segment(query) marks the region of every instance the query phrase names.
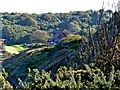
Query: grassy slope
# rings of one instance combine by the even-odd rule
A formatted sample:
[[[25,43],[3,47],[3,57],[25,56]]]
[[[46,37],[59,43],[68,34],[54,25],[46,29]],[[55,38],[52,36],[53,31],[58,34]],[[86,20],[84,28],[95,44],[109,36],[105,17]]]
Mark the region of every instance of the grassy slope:
[[[4,48],[6,52],[4,53],[0,52],[0,54],[3,56],[0,56],[0,72],[2,68],[1,62],[2,64],[3,60],[7,59],[5,58],[9,58],[13,55],[11,54],[18,54],[22,51],[27,49],[28,48],[24,48],[23,45],[15,45],[11,46],[4,46]]]
[[[14,45],[12,46],[4,46],[6,52],[8,52],[12,54],[19,54],[20,51],[26,50],[27,49],[22,46],[24,45]]]
[[[77,59],[75,58],[77,55],[77,50],[73,47],[76,47],[78,45],[74,39],[73,40],[73,41],[65,43],[67,46],[66,48],[62,46],[65,46],[63,42],[62,42],[56,46],[54,47],[48,47],[38,48],[30,50],[25,51],[3,62],[3,66],[9,74],[9,75],[8,79],[13,83],[11,84],[15,84],[17,81],[18,76],[20,79],[25,80],[25,76],[27,75],[28,69],[29,68],[33,69],[37,68],[40,72],[43,69],[52,71],[53,72],[59,68],[59,66],[63,65],[67,66],[67,65],[69,66],[73,60],[73,62]],[[78,38],[79,38],[79,42],[81,42],[81,38],[79,36]],[[78,41],[78,40],[77,38],[77,43]]]
[[[78,44],[80,44],[81,40],[81,38],[72,37],[72,38],[68,38],[64,40],[64,41],[53,47],[49,47],[37,48],[25,51],[20,53],[21,54],[16,55],[13,57],[3,62],[3,67],[5,68],[9,75],[8,79],[12,84],[16,84],[17,83],[17,79],[18,77],[22,79],[24,82],[27,75],[28,69],[29,68],[34,69],[38,69],[40,71],[44,69],[45,70],[49,71],[49,70],[53,72],[59,68],[59,66],[68,66],[68,67],[74,63],[79,63],[80,65],[81,61],[78,57],[78,55],[79,55],[77,51],[78,51]],[[117,52],[116,50],[116,53],[118,57],[120,56],[120,52],[119,51]],[[76,38],[74,42],[74,40],[73,38]],[[77,42],[76,40],[77,39]],[[64,42],[65,41],[67,42]],[[118,42],[119,44],[119,41]]]

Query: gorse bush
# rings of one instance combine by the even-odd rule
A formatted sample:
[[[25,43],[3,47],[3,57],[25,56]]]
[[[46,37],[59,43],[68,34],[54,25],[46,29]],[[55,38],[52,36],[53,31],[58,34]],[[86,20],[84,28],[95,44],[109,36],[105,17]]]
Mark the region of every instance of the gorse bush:
[[[13,86],[11,86],[11,84],[7,81],[8,73],[7,74],[3,68],[2,73],[0,71],[0,90],[13,90]]]
[[[41,74],[40,73],[37,69],[33,69],[33,70],[28,69],[28,79],[27,77],[26,82],[22,82],[22,81],[19,77],[18,79],[19,83],[17,87],[14,87],[18,90],[42,90],[49,89],[54,90],[65,89],[70,90],[75,89],[73,90],[86,89],[100,89],[98,90],[105,89],[103,90],[110,89],[120,89],[120,70],[115,71],[114,66],[110,67],[112,68],[110,72],[106,75],[98,68],[96,67],[92,68],[86,64],[85,65],[85,69],[83,70],[74,70],[71,68],[69,68],[69,69],[64,66],[59,68],[53,78],[51,78],[51,72],[47,72],[43,70]],[[4,79],[2,79],[4,84],[7,83],[7,84],[1,87],[2,90],[8,90],[13,89],[11,85],[10,87],[10,83],[9,85],[8,83],[9,82]]]

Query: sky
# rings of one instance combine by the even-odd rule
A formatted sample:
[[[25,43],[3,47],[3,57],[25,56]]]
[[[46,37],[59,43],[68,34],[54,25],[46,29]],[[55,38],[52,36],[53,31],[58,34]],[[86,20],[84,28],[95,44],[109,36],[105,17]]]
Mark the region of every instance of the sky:
[[[44,13],[51,12],[56,13],[63,12],[78,11],[92,10],[98,10],[102,8],[102,5],[105,9],[112,8],[113,10],[113,1],[115,2],[115,5],[119,0],[5,0],[0,0],[0,12],[11,12],[9,13],[13,12],[26,13]],[[104,1],[104,5],[103,4],[103,1]]]

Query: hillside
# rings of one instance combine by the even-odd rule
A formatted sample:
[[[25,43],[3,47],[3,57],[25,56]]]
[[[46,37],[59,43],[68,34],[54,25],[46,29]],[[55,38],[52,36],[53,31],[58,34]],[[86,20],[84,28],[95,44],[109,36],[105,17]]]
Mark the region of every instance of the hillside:
[[[25,49],[23,45],[14,45],[12,46],[4,46],[5,51],[11,54],[20,54],[18,53],[27,49],[26,47]]]
[[[17,78],[19,78],[25,82],[27,76],[28,70],[28,68],[32,69],[30,70],[37,69],[41,72],[42,70],[51,71],[51,75],[54,76],[54,74],[60,66],[64,66],[69,67],[71,66],[74,69],[78,69],[83,68],[84,63],[87,63],[89,65],[92,63],[88,62],[89,60],[87,56],[81,56],[78,49],[82,44],[82,38],[77,36],[77,40],[75,37],[72,37],[72,41],[68,42],[69,40],[69,38],[63,41],[57,45],[52,47],[49,47],[37,48],[22,52],[19,54],[10,58],[10,59],[4,61],[2,65],[9,74],[8,79],[11,83],[13,85],[17,85]],[[120,60],[120,47],[115,51],[116,53],[114,60]],[[100,65],[101,63],[102,62],[99,62],[95,65]],[[120,68],[116,66],[114,66],[117,68]],[[119,40],[118,43],[119,44],[120,44]],[[98,58],[101,60],[103,60],[99,58],[101,57]],[[105,62],[107,61],[102,61]],[[103,68],[102,66],[101,69]],[[107,66],[106,68],[108,69]],[[116,63],[115,61],[114,63]],[[85,59],[82,59],[83,58]],[[119,64],[118,65],[119,67]]]
[[[31,48],[16,55],[10,58],[5,60],[2,64],[8,74],[8,78],[7,79],[14,87],[18,85],[18,78],[22,80],[24,84],[29,82],[27,75],[30,69],[34,71],[34,69],[38,69],[40,74],[42,73],[42,74],[41,78],[44,79],[44,74],[41,72],[44,70],[48,71],[49,77],[45,77],[51,81],[50,76],[54,81],[54,76],[56,72],[59,68],[61,66],[66,66],[67,68],[71,67],[73,70],[77,70],[81,69],[84,71],[85,68],[84,65],[88,64],[89,68],[87,68],[90,73],[88,77],[91,79],[89,81],[85,81],[83,82],[93,87],[91,81],[92,79],[94,83],[95,83],[93,77],[94,79],[94,75],[96,75],[96,80],[99,75],[94,73],[91,74],[90,68],[93,68],[92,70],[99,68],[101,71],[100,77],[98,79],[102,78],[102,82],[106,83],[102,86],[109,85],[111,88],[113,83],[118,83],[120,80],[112,77],[117,77],[119,77],[120,63],[120,26],[119,22],[120,22],[119,16],[118,14],[120,13],[115,12],[108,22],[103,22],[102,18],[99,19],[98,26],[96,30],[93,34],[92,29],[93,29],[91,23],[87,24],[89,25],[87,29],[86,28],[87,35],[85,36],[75,35],[64,38],[63,40],[56,45],[50,47],[43,45],[36,47]],[[104,78],[107,76],[111,77],[109,80],[111,81],[107,83],[105,82],[109,81],[107,79],[109,78]],[[47,82],[42,82],[42,84],[44,83],[48,85],[50,83],[46,81]],[[101,11],[100,10],[101,15],[105,13]],[[67,78],[67,74],[63,79]],[[116,76],[114,76],[114,73],[117,73]],[[71,76],[73,81],[75,81],[72,76]],[[99,85],[99,83],[95,84],[93,84],[95,85]],[[36,78],[38,76],[36,76],[32,78]],[[83,77],[81,76],[81,78],[85,78]],[[63,73],[61,76],[64,75]],[[47,21],[49,21],[48,18]],[[102,85],[101,82],[100,85]],[[115,79],[116,81],[113,80]]]
[[[72,36],[72,41],[71,39],[68,43],[69,38],[66,43],[62,41],[61,43],[56,46],[51,47],[47,47],[37,48],[26,51],[23,52],[10,58],[10,59],[4,61],[2,65],[3,65],[3,66],[9,74],[8,81],[9,79],[12,84],[16,84],[17,80],[18,77],[22,79],[23,80],[24,80],[27,74],[28,68],[34,69],[36,68],[41,71],[44,69],[45,70],[52,71],[53,74],[57,69],[58,68],[61,66],[66,66],[68,67],[72,65],[72,63],[77,63],[80,61],[76,61],[78,57],[77,46],[78,48],[79,44],[81,41],[82,40],[80,36]],[[77,42],[76,44],[74,43]]]

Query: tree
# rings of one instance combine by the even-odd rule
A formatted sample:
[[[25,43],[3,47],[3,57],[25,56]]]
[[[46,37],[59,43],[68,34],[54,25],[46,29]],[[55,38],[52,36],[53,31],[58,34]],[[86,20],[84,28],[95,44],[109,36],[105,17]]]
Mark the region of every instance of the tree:
[[[70,22],[69,27],[70,30],[75,33],[79,31],[80,31],[80,26],[78,22],[74,20],[73,22]]]
[[[31,17],[27,17],[29,18],[26,18],[17,22],[17,24],[19,24],[23,26],[36,26],[37,25],[37,21]]]
[[[32,42],[35,43],[40,42],[45,43],[46,42],[48,37],[49,37],[48,33],[46,31],[36,30],[37,31],[33,31],[32,34],[31,33],[29,37],[31,44]]]
[[[7,25],[3,27],[2,30],[2,38],[7,39],[7,42],[5,42],[9,44],[14,42],[15,41],[14,36],[13,37],[15,30],[14,32],[13,28],[10,26]]]

